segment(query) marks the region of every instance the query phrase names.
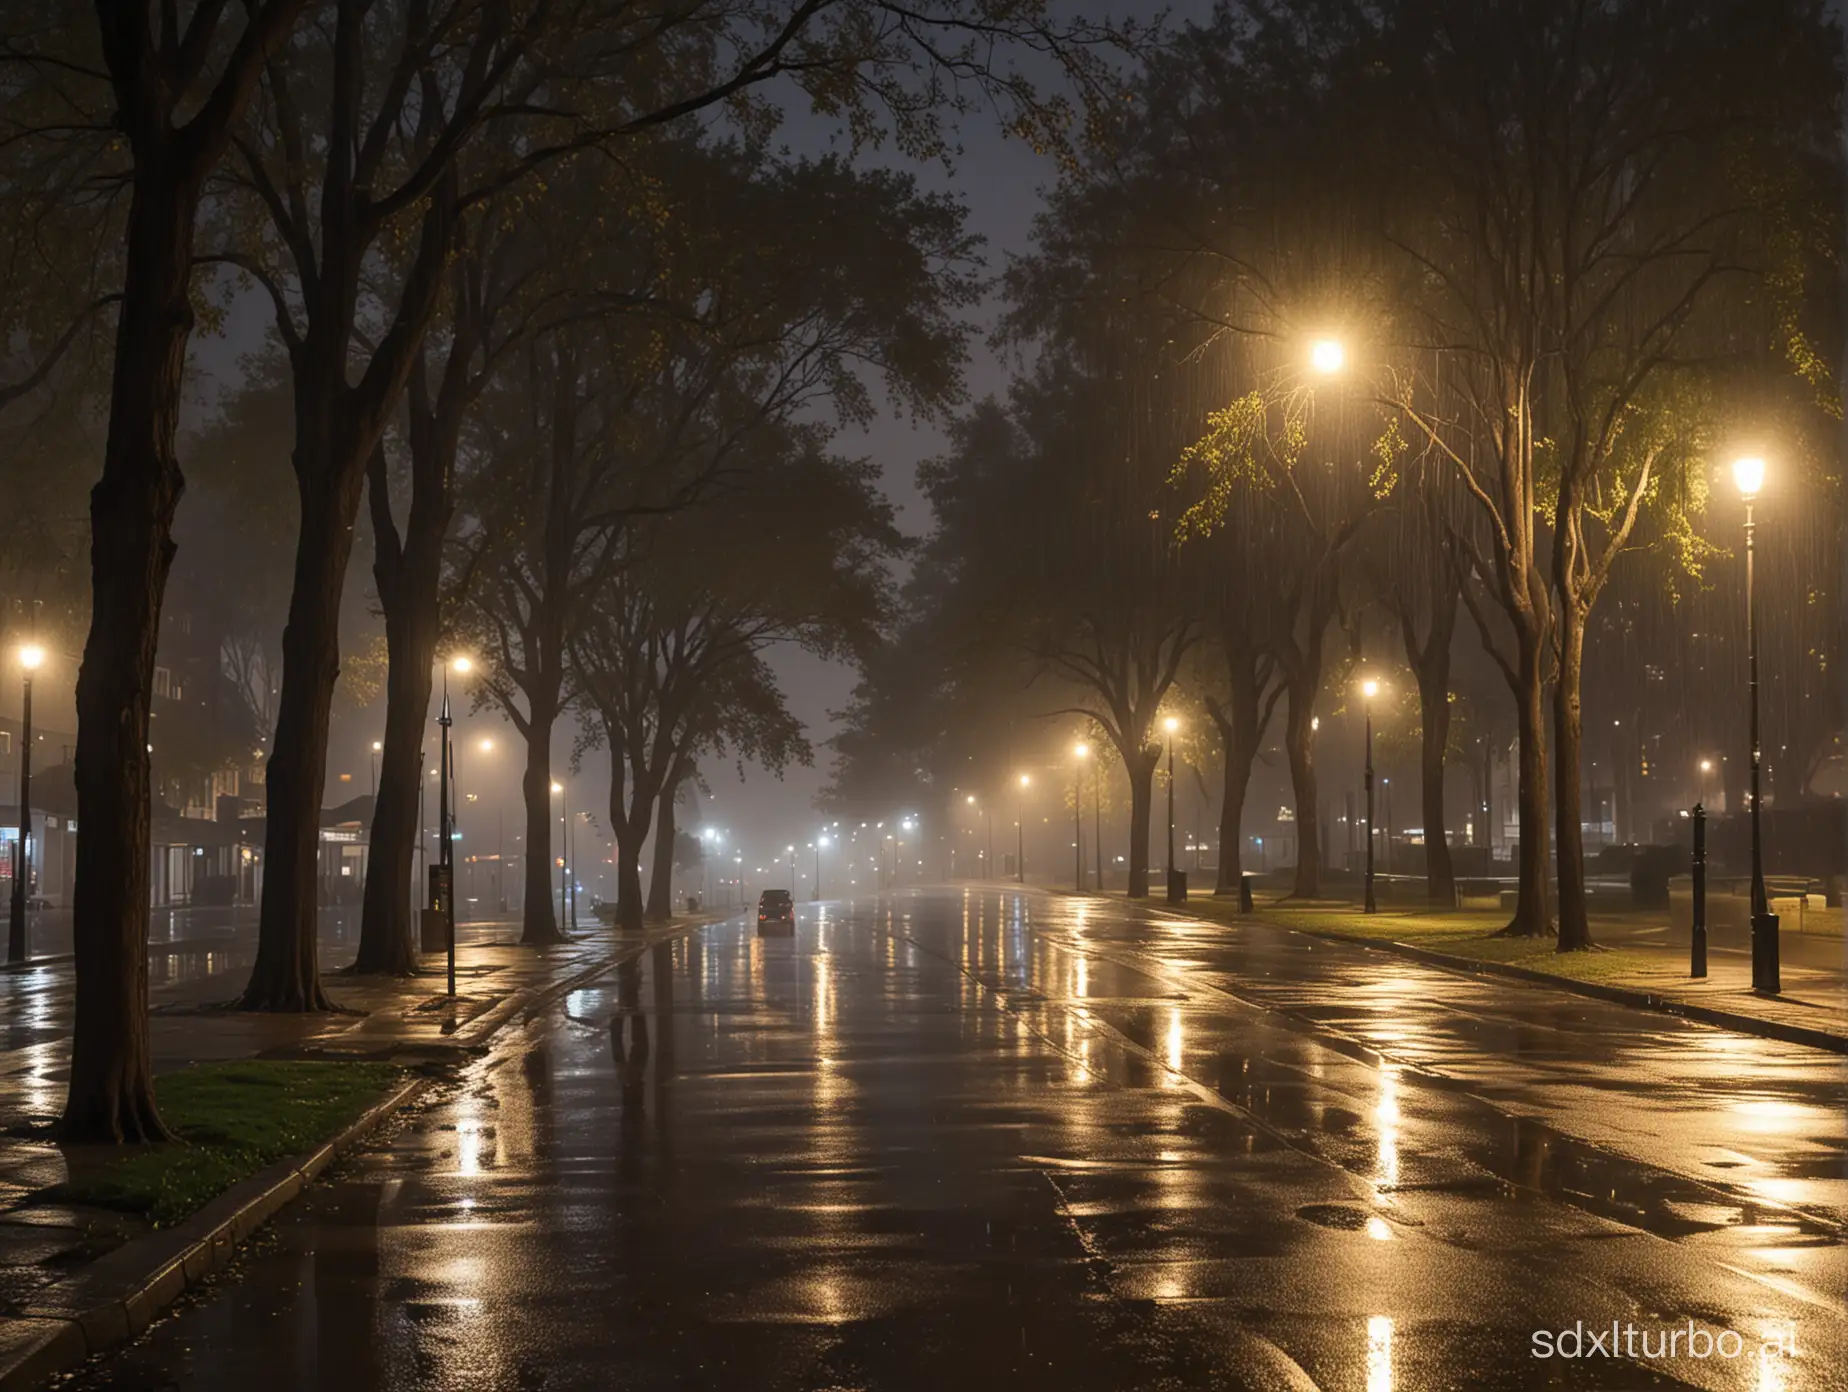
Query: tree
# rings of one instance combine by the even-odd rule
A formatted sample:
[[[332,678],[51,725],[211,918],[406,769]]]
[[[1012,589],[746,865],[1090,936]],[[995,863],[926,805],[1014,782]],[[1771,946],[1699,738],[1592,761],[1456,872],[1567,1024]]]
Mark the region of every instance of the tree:
[[[549,391],[497,387],[491,395],[494,464],[477,483],[469,566],[478,574],[470,608],[495,661],[488,688],[527,740],[527,936],[549,931],[550,884],[532,869],[548,844],[551,731],[569,699],[567,650],[604,591],[636,553],[635,527],[741,486],[769,441],[783,441],[792,417],[864,421],[877,384],[909,410],[937,410],[958,390],[963,338],[953,315],[973,294],[960,209],[944,198],[918,194],[908,178],[885,172],[857,173],[837,159],[761,167],[743,149],[680,148],[666,200],[698,211],[618,261],[630,293],[601,317],[561,326],[525,350],[530,380],[550,377]],[[748,537],[737,538],[746,556],[762,554]]]
[[[72,1142],[156,1141],[169,1137],[154,1103],[146,1035],[146,953],[150,836],[149,710],[162,599],[173,550],[171,527],[184,481],[174,452],[186,353],[194,322],[192,283],[197,216],[205,182],[220,162],[255,90],[261,68],[288,38],[305,0],[253,0],[232,17],[221,4],[199,3],[183,21],[179,8],[98,3],[102,57],[132,169],[103,472],[91,498],[92,618],[77,689],[79,727],[75,771],[80,822],[73,910],[76,999],[69,1091],[60,1130]]]
[[[662,17],[623,3],[510,12],[490,0],[457,0],[454,6],[334,0],[332,22],[267,68],[262,124],[240,140],[237,185],[261,211],[286,274],[238,247],[218,253],[268,290],[295,374],[298,436],[294,461],[303,504],[275,751],[271,757],[262,934],[245,1006],[264,1009],[321,1009],[316,962],[314,852],[331,695],[338,670],[338,603],[367,464],[408,381],[439,298],[465,210],[501,192],[525,189],[564,158],[595,148],[611,154],[636,137],[728,101],[747,129],[763,129],[772,111],[752,90],[780,76],[794,79],[818,108],[847,117],[860,137],[873,135],[881,115],[914,153],[941,151],[943,114],[967,101],[948,82],[965,80],[1034,129],[1054,130],[1067,113],[999,59],[994,45],[1019,40],[1053,52],[1071,74],[1086,79],[1099,71],[1084,45],[1108,35],[1094,26],[1076,26],[1074,44],[1045,19],[1043,0],[954,0],[924,12],[863,0],[806,0],[792,11],[770,1],[697,0]],[[476,169],[463,160],[489,128],[512,128],[507,161]],[[375,274],[390,240],[411,249],[386,276]],[[528,929],[539,940],[551,936],[543,917]]]

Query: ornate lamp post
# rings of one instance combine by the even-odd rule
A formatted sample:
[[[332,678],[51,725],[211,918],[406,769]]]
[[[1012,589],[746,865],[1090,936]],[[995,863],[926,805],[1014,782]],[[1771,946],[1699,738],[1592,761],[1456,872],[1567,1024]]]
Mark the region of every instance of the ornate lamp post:
[[[1751,868],[1751,945],[1753,989],[1774,995],[1780,991],[1778,917],[1770,912],[1764,881],[1761,832],[1761,770],[1755,580],[1755,527],[1753,504],[1764,482],[1765,460],[1755,457],[1739,458],[1733,465],[1734,481],[1745,503],[1745,541],[1750,761],[1749,782]]]

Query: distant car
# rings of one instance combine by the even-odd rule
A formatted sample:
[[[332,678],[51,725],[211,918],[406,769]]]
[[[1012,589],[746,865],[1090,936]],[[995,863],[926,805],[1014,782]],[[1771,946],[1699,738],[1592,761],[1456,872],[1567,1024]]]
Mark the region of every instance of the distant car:
[[[770,889],[761,894],[758,907],[758,930],[760,935],[768,933],[794,933],[794,908],[792,896],[788,890]]]

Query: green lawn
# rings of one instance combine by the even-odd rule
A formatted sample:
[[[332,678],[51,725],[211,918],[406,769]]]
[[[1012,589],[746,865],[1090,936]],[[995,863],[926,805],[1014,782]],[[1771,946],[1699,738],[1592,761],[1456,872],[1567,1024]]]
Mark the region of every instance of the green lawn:
[[[163,1118],[181,1139],[175,1143],[128,1151],[93,1164],[75,1159],[71,1180],[45,1193],[46,1199],[95,1205],[144,1216],[154,1227],[167,1226],[187,1216],[233,1184],[286,1157],[306,1153],[349,1126],[405,1079],[403,1069],[381,1063],[250,1060],[196,1065],[156,1079],[157,1100]]]
[[[1665,953],[1645,948],[1597,948],[1589,952],[1557,953],[1554,939],[1501,938],[1494,935],[1507,921],[1507,913],[1493,909],[1413,910],[1386,908],[1373,915],[1363,914],[1350,904],[1303,907],[1258,903],[1255,918],[1283,927],[1404,943],[1473,960],[1503,963],[1581,981],[1620,981],[1628,977],[1660,973],[1667,962]],[[1232,906],[1223,900],[1190,901],[1188,908],[1206,917],[1232,918]],[[1599,926],[1594,918],[1592,933],[1595,942]]]

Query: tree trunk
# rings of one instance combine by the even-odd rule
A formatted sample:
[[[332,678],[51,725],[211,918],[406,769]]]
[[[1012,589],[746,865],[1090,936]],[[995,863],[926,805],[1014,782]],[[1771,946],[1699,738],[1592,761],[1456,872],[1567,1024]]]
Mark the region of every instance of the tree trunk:
[[[276,730],[266,775],[267,818],[257,959],[241,1003],[243,1009],[288,1012],[330,1009],[320,986],[318,956],[318,847],[332,697],[339,670],[339,613],[363,475],[349,468],[330,484],[325,471],[343,466],[337,446],[311,438],[297,445],[301,521],[289,616],[282,641],[283,671]]]
[[[67,1098],[59,1129],[62,1140],[80,1143],[153,1142],[171,1138],[156,1109],[148,1046],[146,946],[150,895],[150,809],[149,710],[164,588],[175,549],[170,532],[184,482],[173,450],[192,315],[189,292],[197,187],[138,141],[103,473],[91,494],[92,617],[76,688],[78,735],[74,771],[80,823],[73,894],[74,1024]]]
[[[654,835],[653,862],[646,907],[646,918],[653,922],[667,922],[673,917],[673,879],[675,842],[677,835],[677,820],[675,803],[679,781],[671,778],[663,787],[657,799]]]
[[[1130,785],[1131,805],[1130,809],[1128,879],[1127,895],[1131,898],[1146,898],[1148,894],[1150,853],[1149,849],[1153,795],[1153,776],[1161,755],[1160,746],[1149,746],[1133,758],[1125,760]]]
[[[553,910],[554,857],[553,852],[554,807],[550,755],[553,728],[557,715],[556,706],[549,702],[532,699],[526,728],[527,758],[522,783],[525,817],[523,918],[521,944],[544,945],[566,941]]]
[[[1517,711],[1518,747],[1517,810],[1519,824],[1517,905],[1514,917],[1501,933],[1510,936],[1542,936],[1554,931],[1549,902],[1549,806],[1546,759],[1546,716],[1541,664],[1543,635],[1517,632],[1518,660],[1514,689]]]
[[[1228,736],[1225,751],[1222,808],[1219,829],[1219,865],[1215,890],[1216,895],[1238,895],[1242,882],[1242,814],[1247,795],[1252,764],[1251,756],[1241,759],[1235,754],[1232,742]]]
[[[1428,900],[1434,906],[1455,907],[1457,900],[1454,866],[1446,831],[1445,761],[1450,715],[1447,689],[1432,697],[1421,684],[1421,790]]]
[[[1581,687],[1584,627],[1575,605],[1568,600],[1559,606],[1560,640],[1560,670],[1554,691],[1558,888],[1558,951],[1584,950],[1591,946],[1586,896],[1580,780],[1578,774],[1582,740]]]
[[[419,799],[425,777],[425,725],[429,710],[436,639],[434,613],[422,613],[414,603],[384,601],[385,584],[379,589],[385,614],[388,652],[386,715],[376,803],[373,814],[359,945],[353,971],[407,976],[415,971],[418,959],[412,928],[411,906],[416,845],[419,834]]]
[[[374,578],[386,629],[388,661],[385,730],[371,836],[356,971],[409,975],[417,966],[411,910],[420,785],[424,778],[424,743],[439,630],[442,547],[452,509],[451,482],[464,401],[467,340],[459,323],[438,398],[431,402],[421,361],[411,383],[409,444],[412,460],[412,499],[402,544],[391,510],[390,483],[382,447],[375,446],[368,464],[368,494],[375,541]]]
[[[1286,725],[1286,745],[1294,798],[1297,852],[1293,890],[1293,897],[1311,899],[1319,897],[1320,848],[1317,833],[1319,822],[1318,789],[1313,760],[1314,728],[1313,705],[1314,687],[1305,682],[1294,682],[1289,689]],[[1319,667],[1315,679],[1319,685]]]

